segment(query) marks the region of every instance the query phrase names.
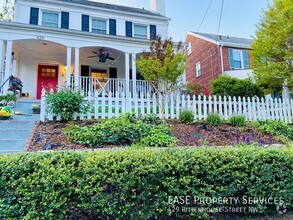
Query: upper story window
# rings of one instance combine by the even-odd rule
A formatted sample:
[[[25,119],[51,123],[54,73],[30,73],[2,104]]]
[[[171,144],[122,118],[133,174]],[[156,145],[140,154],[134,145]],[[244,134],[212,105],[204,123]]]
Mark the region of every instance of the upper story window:
[[[134,24],[134,34],[133,36],[137,38],[147,39],[147,26],[143,25],[140,25]]]
[[[187,54],[188,56],[191,55],[192,51],[192,46],[190,41],[188,44],[187,50]]]
[[[201,75],[201,66],[200,62],[197,62],[196,65],[196,77],[202,76]]]
[[[106,20],[98,19],[92,19],[92,32],[102,34],[106,34],[107,32],[107,24]]]
[[[247,50],[245,50],[229,48],[228,53],[229,51],[229,58],[230,68],[235,69],[248,69],[249,67],[249,58]]]
[[[53,27],[58,28],[59,26],[59,14],[61,13],[55,12],[43,11],[42,14],[42,26],[49,27]]]

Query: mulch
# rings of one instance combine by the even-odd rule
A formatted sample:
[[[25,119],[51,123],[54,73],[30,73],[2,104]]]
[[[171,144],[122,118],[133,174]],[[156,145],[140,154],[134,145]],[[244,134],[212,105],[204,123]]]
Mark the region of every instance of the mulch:
[[[202,146],[229,146],[239,144],[256,144],[260,145],[283,144],[283,143],[270,135],[257,129],[250,125],[243,127],[234,127],[228,124],[222,124],[218,126],[211,126],[197,122],[189,125],[180,123],[176,120],[171,120],[167,122],[172,126],[172,134],[179,140],[177,144],[180,147],[191,146],[195,147]],[[71,142],[67,140],[67,136],[63,133],[62,129],[68,124],[56,121],[52,121],[50,122],[40,122],[36,124],[35,130],[31,141],[26,150],[31,151],[49,150],[90,149],[86,146],[80,145]],[[83,126],[87,126],[98,122],[96,121],[77,121],[73,123]],[[113,148],[118,146],[102,146],[102,148]]]

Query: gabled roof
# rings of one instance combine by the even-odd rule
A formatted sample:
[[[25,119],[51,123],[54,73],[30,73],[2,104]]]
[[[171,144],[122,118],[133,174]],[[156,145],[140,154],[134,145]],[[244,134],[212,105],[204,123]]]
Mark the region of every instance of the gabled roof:
[[[220,35],[204,33],[194,32],[189,32],[189,34],[190,34],[197,37],[202,39],[216,44],[219,45],[223,44],[223,46],[229,47],[242,48],[247,49],[251,49],[251,45],[253,41],[253,39],[243,38],[233,37]]]
[[[130,7],[118,5],[111,4],[98,2],[85,0],[54,0],[56,1],[70,3],[75,4],[88,6],[106,9],[124,12],[129,13],[133,13],[145,15],[154,16],[168,19],[168,18],[158,13],[155,13],[145,9],[136,8],[134,7]]]

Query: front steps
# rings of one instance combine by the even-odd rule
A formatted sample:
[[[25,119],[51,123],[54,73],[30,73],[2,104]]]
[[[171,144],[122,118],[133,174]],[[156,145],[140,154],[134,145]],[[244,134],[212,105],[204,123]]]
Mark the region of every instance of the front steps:
[[[28,139],[32,129],[35,124],[40,118],[40,114],[32,114],[32,106],[35,104],[40,104],[40,101],[38,100],[20,99],[13,109],[15,113],[12,120],[0,120],[0,153],[10,153],[23,152]]]

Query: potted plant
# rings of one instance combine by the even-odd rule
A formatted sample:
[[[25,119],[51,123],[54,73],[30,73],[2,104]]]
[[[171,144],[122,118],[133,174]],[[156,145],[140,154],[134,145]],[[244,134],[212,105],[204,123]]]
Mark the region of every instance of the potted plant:
[[[41,106],[39,105],[33,105],[32,108],[33,114],[40,114],[40,112]]]

